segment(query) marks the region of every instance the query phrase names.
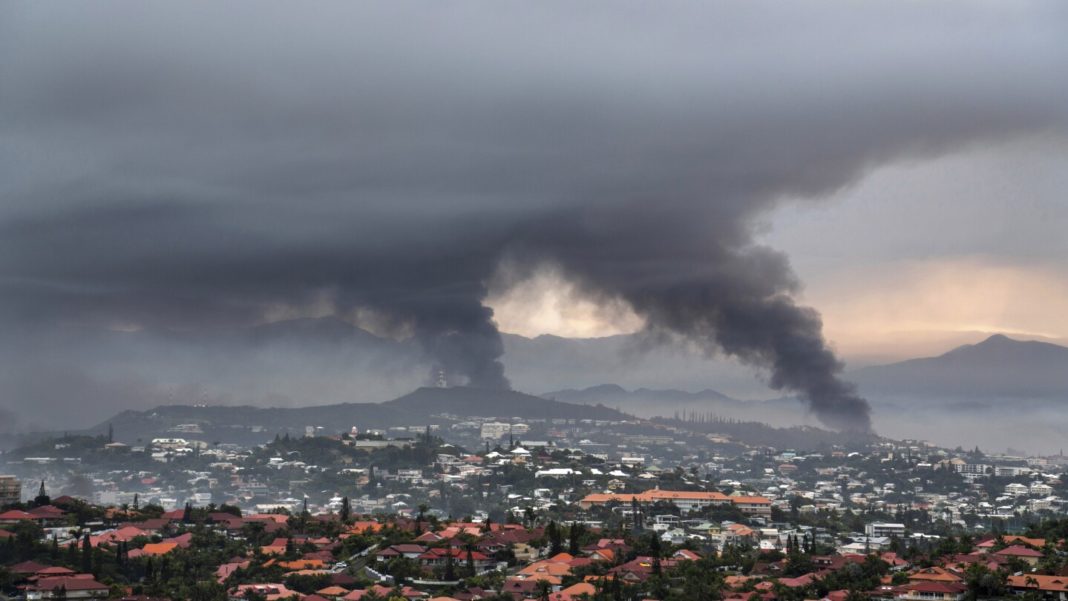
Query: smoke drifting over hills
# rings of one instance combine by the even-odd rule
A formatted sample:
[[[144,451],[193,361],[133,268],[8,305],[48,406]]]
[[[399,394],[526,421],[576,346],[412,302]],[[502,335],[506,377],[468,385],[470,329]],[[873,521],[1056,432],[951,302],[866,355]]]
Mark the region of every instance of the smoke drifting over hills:
[[[549,264],[592,297],[625,301],[645,320],[651,334],[679,337],[766,369],[773,387],[803,394],[820,420],[837,428],[868,429],[868,405],[838,375],[841,365],[822,337],[819,315],[794,301],[799,285],[783,255],[752,242],[760,217],[786,199],[818,198],[855,181],[876,165],[952,151],[963,145],[1064,130],[1066,111],[1065,7],[1056,3],[925,5],[810,6],[613,3],[602,8],[564,4],[435,6],[390,2],[283,9],[278,5],[8,5],[0,11],[0,173],[5,201],[0,210],[0,318],[12,334],[4,344],[10,378],[2,383],[5,404],[18,407],[27,397],[17,384],[50,362],[19,351],[19,342],[58,325],[189,330],[260,323],[280,315],[336,315],[394,336],[415,336],[426,354],[458,383],[505,388],[501,338],[484,301],[490,281],[506,284]]]

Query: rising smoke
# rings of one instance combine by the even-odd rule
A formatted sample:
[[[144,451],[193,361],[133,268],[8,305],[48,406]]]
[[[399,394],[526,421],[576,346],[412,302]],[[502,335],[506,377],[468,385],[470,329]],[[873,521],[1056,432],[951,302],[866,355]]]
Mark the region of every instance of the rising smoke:
[[[789,7],[776,4],[774,14],[751,5],[617,3],[603,9],[562,4],[434,6],[389,2],[333,5],[319,10],[187,5],[4,6],[0,24],[0,176],[7,200],[0,212],[0,318],[29,337],[58,326],[190,331],[259,323],[280,309],[295,313],[328,299],[328,313],[351,321],[371,311],[385,331],[410,334],[455,383],[505,388],[501,337],[484,302],[488,283],[552,264],[589,296],[623,300],[645,319],[651,332],[679,336],[767,370],[771,386],[804,396],[817,418],[835,428],[868,430],[869,407],[838,375],[842,365],[824,341],[818,313],[795,303],[798,284],[784,256],[754,243],[754,227],[778,202],[824,197],[888,162],[949,152],[963,145],[1061,129],[1065,121],[1065,67],[1063,6],[956,6],[972,16],[965,28],[953,12],[921,5]],[[15,353],[23,375],[48,359]],[[10,405],[23,403],[19,387],[3,384]]]

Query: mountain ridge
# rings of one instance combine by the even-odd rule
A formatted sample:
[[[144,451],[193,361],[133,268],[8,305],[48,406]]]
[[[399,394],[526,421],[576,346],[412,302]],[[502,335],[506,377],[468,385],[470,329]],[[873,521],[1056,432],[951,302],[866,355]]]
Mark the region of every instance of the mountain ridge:
[[[603,406],[576,405],[547,399],[515,391],[461,387],[441,388],[422,387],[400,397],[379,403],[341,403],[295,407],[262,407],[250,405],[204,405],[170,404],[143,410],[125,410],[83,432],[100,433],[113,429],[117,439],[126,442],[144,441],[154,437],[183,437],[182,428],[195,425],[196,438],[245,443],[263,442],[276,433],[303,433],[305,426],[339,432],[353,426],[364,430],[454,422],[458,417],[477,416],[496,418],[544,419],[548,418],[626,420],[631,416]]]
[[[857,383],[862,393],[872,395],[909,395],[1026,398],[1068,397],[1068,348],[1048,342],[1017,340],[1003,334],[995,334],[978,343],[959,346],[937,356],[917,358],[884,365],[861,368],[850,372],[847,377]]]

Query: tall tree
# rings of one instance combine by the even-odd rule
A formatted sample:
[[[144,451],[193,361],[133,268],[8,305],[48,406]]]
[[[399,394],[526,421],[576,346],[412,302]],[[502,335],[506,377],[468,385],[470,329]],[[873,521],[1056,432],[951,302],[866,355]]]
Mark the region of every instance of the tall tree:
[[[555,522],[556,521],[550,521],[550,523],[546,530],[546,534],[549,539],[550,545],[550,554],[555,555],[562,552],[562,535],[561,530]]]
[[[350,502],[349,497],[345,496],[342,500],[340,515],[341,520],[343,523],[347,523],[351,516],[351,506]]]
[[[83,536],[82,546],[81,569],[83,573],[92,573],[92,547],[89,532],[85,532]]]
[[[639,531],[642,529],[641,516],[641,512],[640,505],[636,497],[632,497],[632,507],[633,527],[635,531]]]
[[[444,580],[449,581],[455,580],[455,576],[454,555],[453,548],[450,544],[447,548],[446,560],[444,574]]]
[[[50,497],[46,494],[45,482],[42,478],[40,485],[38,495],[34,498],[33,503],[34,507],[39,507],[47,505],[51,503]]]

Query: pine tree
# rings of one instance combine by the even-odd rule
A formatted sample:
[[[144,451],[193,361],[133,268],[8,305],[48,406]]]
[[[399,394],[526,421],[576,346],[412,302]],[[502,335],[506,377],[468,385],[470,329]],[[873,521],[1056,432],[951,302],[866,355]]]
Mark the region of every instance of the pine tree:
[[[550,555],[554,556],[562,552],[562,536],[554,520],[550,522],[546,529],[546,535],[549,539],[550,543]]]
[[[349,520],[351,515],[351,507],[349,498],[346,495],[342,500],[340,515],[341,521],[346,524]]]
[[[71,566],[78,564],[79,552],[79,545],[73,540],[71,543],[67,545],[67,558],[66,563]],[[8,540],[13,546],[14,542],[14,537],[9,537]]]
[[[577,522],[572,522],[570,527],[569,536],[569,553],[574,556],[578,556],[580,552],[579,541],[579,526]]]
[[[47,505],[51,503],[50,497],[47,495],[45,487],[45,482],[42,478],[40,485],[38,495],[34,498],[33,504],[35,507],[39,507]]]
[[[447,547],[446,565],[445,563],[444,579],[447,581],[451,581],[455,580],[455,570],[452,545]]]
[[[92,573],[92,548],[90,540],[90,536],[88,532],[83,535],[81,567],[83,573]]]
[[[633,527],[635,531],[640,531],[642,528],[639,503],[636,497],[632,497],[632,507]]]

